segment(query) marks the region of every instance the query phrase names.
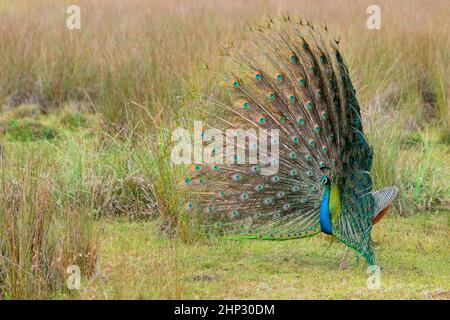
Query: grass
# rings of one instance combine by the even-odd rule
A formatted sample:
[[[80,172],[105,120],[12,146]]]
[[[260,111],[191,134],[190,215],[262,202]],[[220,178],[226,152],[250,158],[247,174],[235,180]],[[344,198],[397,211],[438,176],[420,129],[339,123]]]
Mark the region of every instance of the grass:
[[[449,298],[448,272],[450,139],[449,88],[450,37],[447,28],[450,8],[445,1],[400,3],[392,0],[378,0],[382,15],[382,30],[369,31],[366,27],[368,1],[279,1],[156,1],[134,0],[130,1],[80,0],[82,30],[72,31],[65,28],[65,1],[43,0],[36,4],[25,0],[3,1],[0,5],[0,156],[1,160],[0,251],[0,298],[397,298]],[[375,291],[367,290],[365,267],[353,259],[347,270],[337,269],[344,248],[336,243],[327,251],[328,240],[321,238],[295,242],[273,243],[251,242],[242,243],[211,241],[197,235],[197,222],[184,209],[186,195],[179,187],[186,168],[170,163],[171,131],[201,113],[200,92],[220,91],[220,74],[227,67],[220,54],[220,47],[239,37],[244,27],[283,12],[308,18],[318,24],[325,20],[331,33],[341,39],[340,47],[348,63],[361,106],[365,132],[374,149],[373,179],[375,188],[396,184],[400,192],[389,218],[377,227],[374,235],[383,275],[383,289]],[[81,292],[69,291],[65,285],[67,265],[80,263],[84,278]]]
[[[53,139],[57,136],[57,132],[53,129],[38,122],[33,120],[23,120],[13,119],[4,124],[4,133],[7,139],[24,142],[28,142],[37,140],[44,139],[48,140]]]
[[[342,271],[338,267],[344,254],[344,246],[335,242],[328,250],[329,239],[319,236],[315,238],[284,242],[232,241],[206,242],[193,245],[177,240],[161,237],[154,223],[146,222],[109,221],[106,225],[98,272],[95,278],[83,283],[83,288],[72,297],[84,299],[317,299],[450,299],[450,272],[447,249],[449,244],[450,216],[448,212],[437,212],[433,214],[421,214],[407,219],[389,216],[375,227],[374,237],[381,271],[382,287],[377,290],[371,290],[366,287],[367,276],[364,263],[356,259],[353,253],[349,255],[349,267]]]
[[[43,162],[28,153],[25,167],[19,167],[9,164],[5,170],[8,159],[2,160],[0,171],[1,178],[0,229],[0,297],[12,299],[27,299],[46,298],[58,291],[64,290],[66,277],[66,268],[71,265],[79,265],[89,277],[92,273],[96,265],[99,234],[93,223],[93,218],[87,205],[74,205],[78,199],[74,198],[70,199],[64,191],[64,187],[58,184],[58,171],[51,167],[46,167],[43,171]]]

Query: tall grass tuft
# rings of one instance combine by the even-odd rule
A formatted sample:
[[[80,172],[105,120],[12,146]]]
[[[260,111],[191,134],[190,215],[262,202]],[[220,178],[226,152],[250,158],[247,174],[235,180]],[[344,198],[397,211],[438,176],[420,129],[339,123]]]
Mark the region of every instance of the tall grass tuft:
[[[55,297],[56,293],[67,290],[66,281],[68,277],[67,268],[71,265],[78,265],[83,276],[89,276],[94,272],[97,256],[99,243],[98,232],[92,219],[90,207],[77,203],[76,199],[69,199],[69,195],[62,195],[55,190],[56,186],[54,177],[59,172],[53,168],[45,167],[37,158],[29,157],[22,167],[1,164],[0,231],[0,293],[4,298],[13,299],[42,299]]]

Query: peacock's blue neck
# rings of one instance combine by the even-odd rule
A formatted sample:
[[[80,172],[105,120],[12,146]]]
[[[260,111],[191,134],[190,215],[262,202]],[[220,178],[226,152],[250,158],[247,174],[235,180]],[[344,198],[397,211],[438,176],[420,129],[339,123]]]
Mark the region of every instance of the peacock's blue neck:
[[[332,234],[332,225],[330,212],[329,208],[329,204],[331,189],[331,183],[329,182],[325,185],[325,189],[320,209],[320,221],[321,231],[327,234]]]

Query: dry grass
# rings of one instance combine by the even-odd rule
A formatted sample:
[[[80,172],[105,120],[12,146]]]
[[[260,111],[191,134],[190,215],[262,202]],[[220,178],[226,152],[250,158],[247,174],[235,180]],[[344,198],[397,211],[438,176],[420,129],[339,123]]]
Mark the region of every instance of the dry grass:
[[[78,265],[86,276],[91,275],[96,265],[99,233],[95,230],[89,208],[82,205],[76,205],[74,199],[68,199],[64,193],[59,194],[54,176],[58,173],[47,166],[43,172],[42,164],[35,158],[27,159],[27,166],[20,168],[5,167],[6,160],[3,160],[0,168],[1,180],[0,227],[0,296],[13,299],[47,298],[57,292],[65,290],[66,270],[70,265]]]
[[[206,60],[211,68],[220,69],[219,48],[230,40],[238,38],[246,25],[260,22],[269,15],[276,16],[283,12],[308,18],[317,23],[326,21],[332,33],[342,39],[341,44],[348,60],[363,102],[386,90],[399,89],[398,95],[404,98],[407,110],[421,118],[422,97],[431,97],[436,109],[430,113],[442,120],[448,119],[448,69],[450,38],[447,31],[450,9],[445,1],[433,1],[432,5],[424,1],[378,1],[382,14],[382,31],[369,31],[366,26],[366,9],[371,1],[317,1],[313,2],[283,1],[247,1],[243,2],[215,1],[147,1],[143,0],[121,1],[78,1],[82,11],[82,26],[80,31],[71,31],[65,28],[64,2],[49,0],[32,3],[22,0],[11,3],[1,10],[0,38],[2,42],[0,49],[0,79],[2,83],[0,98],[4,101],[34,99],[44,107],[59,106],[68,101],[93,102],[95,107],[115,121],[126,121],[126,110],[132,108],[132,101],[148,107],[154,113],[164,110],[177,111],[179,98],[189,92],[202,90],[214,84],[212,75],[201,71]]]

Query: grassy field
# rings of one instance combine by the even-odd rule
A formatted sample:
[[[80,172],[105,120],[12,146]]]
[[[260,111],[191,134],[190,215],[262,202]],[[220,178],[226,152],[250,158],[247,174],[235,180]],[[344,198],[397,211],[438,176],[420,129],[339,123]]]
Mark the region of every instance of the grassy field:
[[[367,278],[365,262],[357,260],[353,254],[349,255],[347,268],[340,270],[339,265],[345,254],[343,245],[335,242],[330,245],[330,239],[320,236],[306,240],[279,242],[267,242],[249,241],[245,242],[225,241],[188,245],[183,242],[157,236],[157,230],[152,222],[130,222],[113,220],[106,223],[98,267],[94,277],[85,281],[81,291],[65,297],[88,299],[450,299],[450,272],[448,248],[450,244],[450,216],[448,212],[437,212],[432,214],[421,214],[407,219],[395,217],[390,217],[375,227],[374,237],[381,267],[381,289],[368,289],[366,284]]]
[[[218,298],[383,298],[450,299],[450,280],[450,111],[449,95],[450,83],[450,37],[449,33],[450,9],[446,1],[378,1],[382,14],[382,30],[368,31],[366,7],[374,1],[196,1],[133,1],[80,0],[82,30],[67,30],[65,8],[72,2],[55,0],[29,1],[1,1],[0,15],[0,299],[23,299]],[[345,252],[342,245],[321,236],[307,240],[284,242],[226,242],[198,236],[196,222],[184,211],[186,194],[180,187],[186,168],[170,163],[170,134],[187,116],[198,113],[198,93],[217,89],[221,85],[217,73],[226,69],[219,48],[237,38],[249,23],[254,24],[284,12],[308,18],[318,25],[325,20],[329,30],[341,40],[340,46],[348,63],[361,106],[364,128],[375,154],[372,172],[375,188],[396,184],[401,191],[388,217],[375,227],[374,238],[381,268],[382,287],[378,290],[366,289],[366,266],[351,252],[345,269],[338,268]],[[82,288],[78,291],[66,289],[67,266],[80,265],[83,275]],[[204,72],[206,63],[213,72]]]

